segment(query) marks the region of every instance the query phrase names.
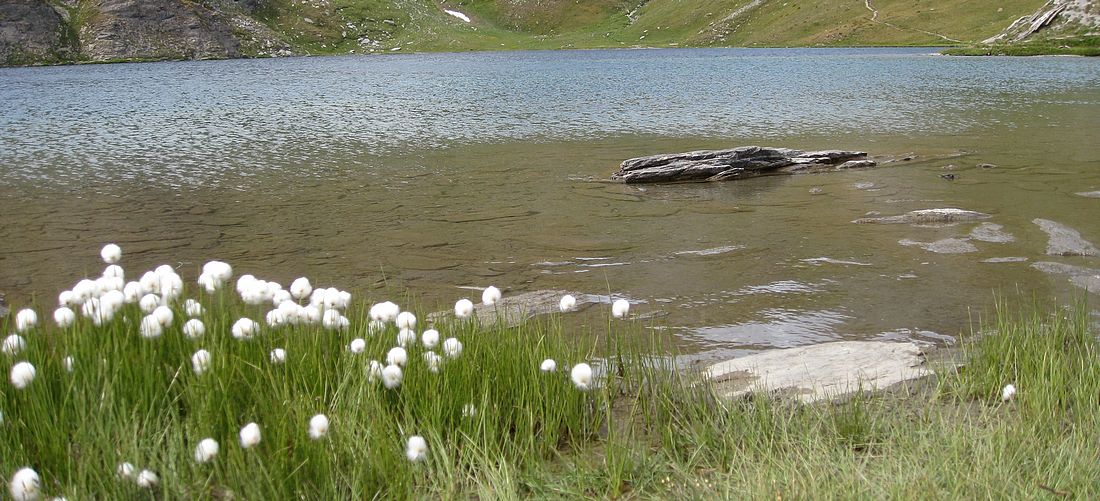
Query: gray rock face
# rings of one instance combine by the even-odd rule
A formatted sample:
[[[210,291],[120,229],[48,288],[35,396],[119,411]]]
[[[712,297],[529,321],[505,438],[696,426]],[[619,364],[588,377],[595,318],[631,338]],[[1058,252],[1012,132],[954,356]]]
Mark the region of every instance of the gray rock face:
[[[98,14],[92,17],[80,32],[84,55],[93,60],[126,59],[199,59],[239,57],[239,44],[226,20],[204,2],[153,1],[133,0],[100,0]]]
[[[784,148],[747,146],[722,150],[705,150],[682,153],[656,155],[629,159],[622,162],[618,171],[612,175],[612,179],[630,183],[647,183],[705,181],[721,181],[773,174],[788,174],[818,172],[841,169],[873,167],[875,163],[870,160],[862,160],[867,153],[835,150],[815,151],[809,152]]]
[[[899,383],[932,374],[926,365],[924,352],[917,344],[910,342],[848,342],[826,343],[803,347],[768,351],[715,364],[709,367],[705,373],[716,385],[719,394],[728,398],[735,398],[755,392],[774,393],[805,402],[813,402],[840,398],[860,391],[881,390]]]
[[[67,31],[67,27],[61,14],[43,0],[5,0],[0,3],[0,65],[24,64],[31,62],[52,62],[66,59],[74,50],[72,36]]]
[[[869,217],[857,219],[851,222],[859,224],[950,224],[987,219],[992,217],[988,214],[955,208],[932,209],[916,210],[901,215],[881,217]]]
[[[1077,231],[1054,221],[1036,218],[1032,222],[1039,226],[1041,230],[1048,234],[1049,238],[1046,254],[1050,255],[1067,256],[1097,256],[1100,252],[1092,243],[1083,239]]]

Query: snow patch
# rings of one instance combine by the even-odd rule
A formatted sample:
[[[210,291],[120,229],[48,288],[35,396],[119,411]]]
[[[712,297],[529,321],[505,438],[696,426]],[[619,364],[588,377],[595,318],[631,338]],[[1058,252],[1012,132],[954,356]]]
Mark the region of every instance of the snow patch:
[[[444,12],[461,20],[466,23],[470,23],[471,21],[469,17],[463,13],[458,11],[444,9]]]

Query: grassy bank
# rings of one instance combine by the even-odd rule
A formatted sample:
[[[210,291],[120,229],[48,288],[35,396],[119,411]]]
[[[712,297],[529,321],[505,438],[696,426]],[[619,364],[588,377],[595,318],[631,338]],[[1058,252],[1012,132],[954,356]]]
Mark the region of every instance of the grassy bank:
[[[1062,39],[1031,41],[1014,44],[962,47],[945,50],[943,53],[947,55],[970,56],[1024,56],[1049,55],[1100,56],[1100,37],[1083,37]]]
[[[644,336],[631,322],[613,318],[585,333],[566,328],[559,314],[508,329],[450,316],[434,321],[440,340],[423,339],[427,316],[417,310],[416,341],[406,339],[405,360],[391,353],[410,319],[366,306],[381,299],[351,300],[337,292],[289,302],[317,307],[316,314],[283,302],[272,317],[274,287],[248,282],[235,291],[230,281],[211,294],[184,287],[171,270],[161,270],[129,297],[154,295],[104,311],[104,298],[67,328],[54,325],[52,305],[40,305],[34,326],[6,317],[3,332],[19,331],[24,343],[6,340],[0,367],[11,380],[0,385],[0,471],[10,479],[19,468],[30,467],[39,475],[42,495],[76,498],[267,499],[599,497],[850,498],[1034,497],[1053,492],[1088,498],[1100,495],[1099,351],[1084,310],[1035,310],[1015,318],[1007,307],[962,348],[969,365],[917,385],[831,405],[801,406],[759,397],[722,403],[691,374],[673,370],[666,348]],[[401,377],[374,372],[372,360],[401,367]],[[1020,388],[1015,399],[1003,403],[1000,391],[1009,382]],[[584,362],[596,367],[590,380],[570,369]],[[196,449],[207,437],[220,444],[216,454]],[[184,327],[190,315],[204,324],[203,335]],[[240,330],[240,317],[260,322],[257,332]],[[18,363],[25,361],[36,367],[32,381]],[[258,437],[244,429],[249,422],[258,424]],[[134,467],[126,476],[117,472],[124,462]],[[323,429],[314,426],[317,414],[326,415]],[[556,367],[544,371],[545,359],[554,359]],[[183,301],[197,298],[202,312]]]

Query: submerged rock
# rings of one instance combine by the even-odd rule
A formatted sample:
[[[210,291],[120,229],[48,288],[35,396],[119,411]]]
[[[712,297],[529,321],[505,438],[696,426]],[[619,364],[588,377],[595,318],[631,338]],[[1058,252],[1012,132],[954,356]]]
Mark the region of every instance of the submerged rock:
[[[1048,274],[1059,274],[1068,276],[1070,283],[1089,292],[1100,294],[1100,269],[1094,269],[1053,262],[1036,262],[1031,265],[1033,268]]]
[[[881,217],[866,217],[851,221],[858,224],[950,224],[991,218],[989,214],[955,208],[939,208],[935,209],[916,210],[900,215]]]
[[[985,259],[980,262],[984,263],[1014,263],[1027,262],[1029,259],[1026,257],[997,257]]]
[[[720,395],[729,398],[739,397],[755,392],[775,393],[807,403],[840,398],[860,391],[881,390],[893,385],[932,374],[926,364],[925,353],[919,345],[911,342],[846,341],[826,343],[803,347],[767,351],[714,364],[706,369],[705,375],[713,380]]]
[[[702,181],[721,181],[766,175],[820,172],[845,169],[873,167],[876,162],[865,159],[866,152],[833,150],[813,151],[808,152],[794,149],[750,146],[719,150],[704,150],[672,154],[665,154],[634,158],[623,161],[618,171],[612,175],[612,179],[630,183],[644,183]]]
[[[1049,239],[1046,251],[1047,255],[1070,256],[1094,256],[1100,254],[1099,250],[1091,243],[1083,239],[1077,231],[1059,223],[1049,220],[1036,218],[1032,222],[1039,226],[1041,230],[1048,234]]]
[[[1091,198],[1100,198],[1100,190],[1096,191],[1086,192],[1079,192],[1075,194],[1082,197]]]
[[[966,239],[952,238],[948,238],[930,242],[922,242],[906,239],[900,240],[898,243],[904,246],[916,246],[930,252],[941,254],[954,254],[976,252],[979,250]]]
[[[598,303],[606,302],[601,296],[577,293],[560,290],[540,290],[505,296],[494,305],[488,305],[480,303],[474,305],[474,313],[481,324],[490,325],[499,323],[508,327],[515,326],[537,316],[558,312],[561,298],[567,294],[572,294],[576,299],[576,307],[574,311],[578,311]],[[429,321],[437,321],[448,316],[453,316],[453,311],[442,311],[429,314]]]
[[[1003,231],[1003,226],[987,222],[982,224],[975,228],[970,233],[970,238],[984,242],[997,243],[1007,243],[1015,240],[1013,235]]]

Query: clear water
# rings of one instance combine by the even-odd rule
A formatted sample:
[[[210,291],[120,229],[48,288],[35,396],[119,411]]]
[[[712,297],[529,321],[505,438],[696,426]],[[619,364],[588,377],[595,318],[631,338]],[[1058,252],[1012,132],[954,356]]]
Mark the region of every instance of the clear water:
[[[971,314],[988,308],[998,290],[1071,298],[1076,292],[1064,279],[1032,270],[1030,261],[1052,260],[1100,269],[1100,259],[1044,257],[1046,237],[1030,220],[1039,217],[1060,221],[1100,244],[1100,200],[1073,195],[1100,189],[1100,60],[1077,58],[958,58],[930,55],[927,49],[754,49],[530,52],[307,58],[0,69],[0,289],[16,307],[33,298],[47,306],[80,276],[99,274],[98,247],[109,240],[122,244],[131,275],[167,261],[191,280],[206,259],[225,259],[239,270],[285,283],[300,275],[378,297],[408,288],[429,306],[446,307],[473,287],[495,284],[509,293],[552,288],[627,296],[684,350],[707,358],[837,339],[920,339],[941,344],[969,328]],[[864,150],[874,154],[963,155],[862,171],[759,179],[717,184],[629,186],[603,182],[625,157],[747,144]],[[1017,239],[1005,245],[975,241],[975,254],[935,254],[898,241],[965,237],[977,224],[936,227],[853,225],[850,221],[873,211],[888,215],[932,207],[959,207],[988,213]],[[990,264],[982,259],[1027,256],[1029,262]],[[956,166],[954,182],[939,178],[947,164]]]

